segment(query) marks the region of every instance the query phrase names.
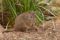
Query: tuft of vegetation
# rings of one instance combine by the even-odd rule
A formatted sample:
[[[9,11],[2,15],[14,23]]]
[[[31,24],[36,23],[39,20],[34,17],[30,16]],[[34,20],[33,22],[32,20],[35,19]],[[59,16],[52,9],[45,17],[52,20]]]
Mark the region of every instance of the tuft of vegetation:
[[[45,6],[46,8],[48,4],[51,0],[46,1],[48,0],[5,0],[6,9],[10,11],[12,15],[12,17],[15,21],[16,16],[18,16],[18,13],[21,14],[24,12],[27,12],[31,10],[32,11],[37,11],[36,18],[37,16],[37,20],[38,19],[36,24],[38,24],[46,19],[44,17],[46,16],[44,14],[46,13],[44,11],[52,13],[46,9]],[[8,24],[10,22],[9,20]],[[11,21],[11,16],[10,19]],[[52,15],[53,15],[54,14],[52,14]]]

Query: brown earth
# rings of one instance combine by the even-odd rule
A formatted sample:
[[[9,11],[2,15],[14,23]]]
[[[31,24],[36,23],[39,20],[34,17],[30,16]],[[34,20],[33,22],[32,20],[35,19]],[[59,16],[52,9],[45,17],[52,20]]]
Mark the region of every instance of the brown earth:
[[[3,29],[4,30],[0,24],[0,40],[60,40],[60,19],[55,19],[57,20],[53,20],[44,22],[45,26],[44,24],[44,28],[43,26],[38,26],[39,27],[36,26],[34,27],[37,27],[38,31],[32,32],[15,32],[17,31],[13,32],[8,32],[2,33]]]

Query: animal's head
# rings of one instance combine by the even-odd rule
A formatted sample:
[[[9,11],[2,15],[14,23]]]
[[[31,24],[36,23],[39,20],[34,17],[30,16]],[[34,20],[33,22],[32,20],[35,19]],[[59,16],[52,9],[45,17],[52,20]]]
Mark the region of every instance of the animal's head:
[[[26,20],[30,22],[35,23],[36,19],[36,12],[34,11],[31,11],[27,12],[25,16],[26,16]]]

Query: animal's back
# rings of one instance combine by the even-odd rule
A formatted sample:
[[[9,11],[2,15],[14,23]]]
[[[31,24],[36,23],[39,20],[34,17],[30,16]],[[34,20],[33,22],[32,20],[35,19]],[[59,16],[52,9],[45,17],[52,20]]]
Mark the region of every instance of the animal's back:
[[[30,11],[32,12],[27,12],[22,14],[17,17],[15,21],[14,28],[16,30],[23,31],[27,31],[25,30],[32,27],[32,24],[33,26],[36,20],[35,15],[37,13]]]

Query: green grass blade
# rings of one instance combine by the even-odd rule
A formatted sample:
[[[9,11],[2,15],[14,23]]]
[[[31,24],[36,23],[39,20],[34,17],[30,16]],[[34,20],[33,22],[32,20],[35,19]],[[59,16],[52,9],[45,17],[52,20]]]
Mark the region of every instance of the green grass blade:
[[[18,8],[21,15],[22,12],[21,6],[19,6],[18,4]]]
[[[24,0],[24,6],[26,12],[27,10],[27,0]]]
[[[15,4],[15,0],[11,0],[12,3],[11,4],[16,13],[17,13],[16,7]]]
[[[30,6],[31,0],[27,0],[27,12],[30,8]]]

